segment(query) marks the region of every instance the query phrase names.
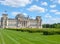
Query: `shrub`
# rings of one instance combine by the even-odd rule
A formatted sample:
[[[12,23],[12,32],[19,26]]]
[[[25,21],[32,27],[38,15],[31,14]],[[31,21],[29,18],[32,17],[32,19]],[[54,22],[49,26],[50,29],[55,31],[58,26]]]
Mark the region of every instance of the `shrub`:
[[[43,35],[49,35],[60,34],[60,29],[50,29],[43,31]]]
[[[44,30],[43,35],[54,35],[56,33],[52,32],[45,31]]]

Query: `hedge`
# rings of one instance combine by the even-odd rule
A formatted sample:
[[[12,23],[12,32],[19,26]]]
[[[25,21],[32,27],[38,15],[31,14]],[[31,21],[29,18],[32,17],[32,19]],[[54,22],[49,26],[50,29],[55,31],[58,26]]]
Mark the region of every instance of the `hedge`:
[[[35,33],[43,33],[43,35],[49,35],[60,34],[60,29],[50,28],[39,29],[35,28],[22,28],[18,29],[6,28],[8,30],[12,30],[24,32]]]

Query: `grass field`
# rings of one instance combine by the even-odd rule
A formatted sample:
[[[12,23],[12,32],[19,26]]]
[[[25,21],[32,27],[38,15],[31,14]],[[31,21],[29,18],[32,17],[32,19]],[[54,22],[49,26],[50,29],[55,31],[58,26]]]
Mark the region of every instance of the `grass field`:
[[[41,33],[34,33],[22,32],[18,31],[8,30],[0,29],[0,44],[60,44],[60,35],[44,35]]]

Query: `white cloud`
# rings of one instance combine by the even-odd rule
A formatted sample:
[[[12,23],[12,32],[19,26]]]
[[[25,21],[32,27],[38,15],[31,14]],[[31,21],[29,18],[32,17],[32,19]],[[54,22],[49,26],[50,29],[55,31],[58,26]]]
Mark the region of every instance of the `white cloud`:
[[[47,21],[47,18],[44,22],[43,20],[43,24],[51,24],[56,23],[60,23],[60,18],[56,17],[55,19],[55,17],[51,17],[50,19],[49,17]]]
[[[16,12],[12,12],[12,15],[16,16],[18,14],[24,14],[22,15],[27,16],[27,14],[26,13]]]
[[[55,2],[59,4],[60,4],[60,0],[56,0]]]
[[[49,11],[52,12],[54,13],[58,11],[59,10],[53,9]]]
[[[0,21],[2,16],[0,12]]]
[[[32,11],[43,12],[47,11],[46,10],[46,9],[36,5],[34,5],[32,6],[26,10]]]
[[[49,11],[57,15],[60,15],[60,11],[59,11],[55,9],[56,10],[51,10]]]
[[[28,15],[29,14],[23,13],[23,15],[27,17]]]
[[[40,0],[35,0],[37,2]]]
[[[49,14],[46,14],[45,17],[47,18],[51,18],[53,17]]]
[[[55,23],[59,23],[60,22],[60,18],[52,18],[52,21]]]
[[[12,16],[13,15],[21,14],[21,12],[12,12]]]
[[[60,12],[56,12],[55,14],[59,14],[60,16]]]
[[[45,16],[45,19],[47,19],[43,21],[43,25],[45,22],[45,24],[49,24],[58,23],[60,22],[60,18],[56,17],[52,17],[48,12]]]
[[[60,0],[49,0],[52,1],[54,3],[60,4]]]
[[[2,16],[2,12],[0,12],[0,19]]]
[[[41,5],[47,6],[49,4],[46,2],[41,2]]]
[[[0,19],[2,17],[0,14]]]
[[[35,17],[31,17],[31,19],[35,19]]]
[[[57,6],[55,5],[50,5],[51,8],[55,8]]]
[[[32,0],[3,0],[5,1],[0,1],[1,4],[10,6],[15,7],[23,7],[27,5],[32,3]]]
[[[60,0],[58,0],[59,5],[60,4]]]
[[[52,1],[54,0],[49,0]]]

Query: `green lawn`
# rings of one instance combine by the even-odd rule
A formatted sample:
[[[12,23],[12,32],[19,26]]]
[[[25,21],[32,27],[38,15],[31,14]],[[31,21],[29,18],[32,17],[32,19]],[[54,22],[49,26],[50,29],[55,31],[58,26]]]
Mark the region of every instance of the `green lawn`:
[[[42,33],[34,33],[22,32],[18,31],[8,30],[0,29],[0,44],[60,44],[60,35],[42,35]]]

